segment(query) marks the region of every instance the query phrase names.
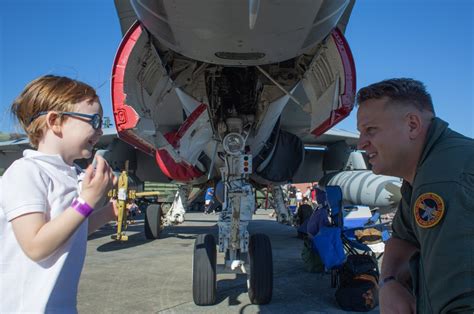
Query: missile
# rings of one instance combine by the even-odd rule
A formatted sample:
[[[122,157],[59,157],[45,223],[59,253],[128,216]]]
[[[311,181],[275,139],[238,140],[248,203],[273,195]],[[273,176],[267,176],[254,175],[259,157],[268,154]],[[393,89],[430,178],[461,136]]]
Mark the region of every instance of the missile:
[[[369,170],[354,170],[352,171],[343,171],[329,174],[325,176],[319,181],[318,185],[324,187],[328,185],[337,185],[341,187],[343,195],[343,200],[346,205],[365,205],[370,207],[389,208],[397,207],[401,199],[401,195],[400,188],[403,181],[399,178],[391,176],[377,175]]]

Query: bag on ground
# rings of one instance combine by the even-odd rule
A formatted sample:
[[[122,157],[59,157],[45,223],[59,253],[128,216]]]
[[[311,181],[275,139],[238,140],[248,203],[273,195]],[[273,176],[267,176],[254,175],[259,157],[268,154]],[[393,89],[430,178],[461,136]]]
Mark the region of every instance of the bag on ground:
[[[317,253],[312,250],[311,246],[311,242],[307,237],[304,241],[303,249],[302,250],[301,255],[303,262],[304,267],[307,272],[315,273],[318,272],[324,272],[324,265],[320,257]]]
[[[378,305],[378,285],[379,273],[377,261],[376,259],[368,255],[349,255],[340,272],[340,285],[336,291],[335,295],[337,302],[342,309],[346,311],[354,311],[363,312],[370,311]]]

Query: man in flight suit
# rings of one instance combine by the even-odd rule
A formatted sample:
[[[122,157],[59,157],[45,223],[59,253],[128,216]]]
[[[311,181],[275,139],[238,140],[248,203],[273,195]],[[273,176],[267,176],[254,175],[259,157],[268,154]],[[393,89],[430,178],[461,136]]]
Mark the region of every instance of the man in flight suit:
[[[357,123],[360,134],[358,148],[366,151],[374,173],[402,177],[404,181],[402,187],[402,200],[393,222],[393,236],[387,243],[382,265],[379,295],[381,313],[415,313],[445,313],[474,313],[474,140],[452,131],[446,122],[436,117],[430,95],[420,81],[402,78],[383,81],[361,89],[357,96],[358,109]],[[411,274],[412,289],[407,289],[403,282]],[[457,108],[462,111],[462,105]]]

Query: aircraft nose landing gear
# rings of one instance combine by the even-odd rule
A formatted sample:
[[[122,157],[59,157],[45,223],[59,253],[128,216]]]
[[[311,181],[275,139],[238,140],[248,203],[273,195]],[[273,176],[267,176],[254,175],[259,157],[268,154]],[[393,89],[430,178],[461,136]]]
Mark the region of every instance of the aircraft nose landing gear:
[[[255,198],[252,186],[249,182],[248,176],[251,171],[251,155],[238,154],[238,155],[226,155],[226,167],[221,168],[222,180],[224,184],[224,198],[223,209],[219,216],[218,225],[219,229],[218,244],[219,252],[225,252],[225,264],[222,268],[227,272],[237,271],[247,274],[248,293],[251,303],[261,305],[269,303],[272,299],[273,281],[273,264],[271,244],[268,236],[261,234],[255,234],[249,237],[247,227],[255,208]],[[210,234],[198,235],[195,242],[193,264],[193,298],[196,305],[214,305],[216,301],[216,245],[214,237]]]

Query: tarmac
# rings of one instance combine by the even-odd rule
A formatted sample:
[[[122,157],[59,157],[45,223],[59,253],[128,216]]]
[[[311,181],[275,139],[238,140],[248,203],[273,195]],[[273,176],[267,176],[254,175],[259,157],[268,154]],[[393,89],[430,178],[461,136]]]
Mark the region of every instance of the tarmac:
[[[159,240],[146,240],[144,234],[143,219],[138,219],[135,224],[129,226],[127,233],[130,239],[126,242],[116,242],[109,237],[116,231],[112,226],[106,225],[89,237],[87,255],[79,286],[78,299],[78,313],[316,313],[348,313],[339,308],[334,297],[335,289],[330,287],[330,274],[309,273],[305,271],[301,258],[303,243],[297,236],[296,228],[280,224],[268,216],[270,210],[260,209],[249,224],[249,233],[265,233],[270,237],[273,253],[274,280],[272,301],[266,305],[257,305],[251,304],[247,294],[247,276],[243,274],[229,273],[217,273],[217,304],[210,306],[198,306],[194,304],[192,294],[192,265],[194,241],[198,234],[211,233],[217,236],[217,215],[205,215],[201,212],[186,213],[186,222],[180,225],[168,227],[164,229]],[[224,261],[224,253],[218,253],[217,262],[222,265]],[[377,308],[369,313],[380,313]]]

